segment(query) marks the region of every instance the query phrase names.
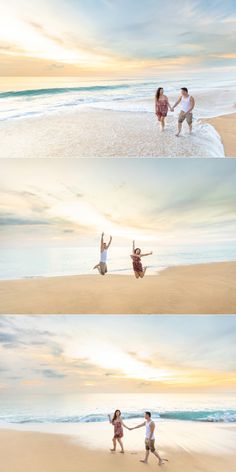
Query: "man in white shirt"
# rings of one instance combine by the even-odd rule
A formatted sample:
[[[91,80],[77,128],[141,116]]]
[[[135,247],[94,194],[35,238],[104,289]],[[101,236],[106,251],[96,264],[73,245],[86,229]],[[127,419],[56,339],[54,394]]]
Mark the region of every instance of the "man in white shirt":
[[[193,117],[192,110],[194,109],[195,105],[195,101],[193,97],[189,95],[188,89],[186,87],[182,87],[184,88],[181,88],[181,94],[180,96],[172,108],[172,112],[181,102],[181,110],[178,119],[178,131],[176,135],[178,137],[180,134],[182,129],[182,125],[186,118],[186,120],[189,126],[189,131],[191,135],[192,129],[192,125]]]
[[[131,430],[137,429],[142,427],[146,427],[145,442],[145,448],[146,450],[145,459],[140,461],[141,462],[147,464],[150,452],[151,451],[155,456],[158,459],[159,465],[163,465],[165,460],[166,461],[168,460],[166,459],[162,459],[158,453],[155,449],[155,433],[154,435],[155,427],[155,423],[151,418],[151,413],[147,411],[144,416],[145,420],[144,422],[130,429]]]
[[[108,245],[105,241],[104,243],[104,231],[101,236],[100,249],[100,262],[96,265],[95,265],[93,269],[98,269],[98,270],[101,275],[105,275],[107,272],[107,256],[108,250],[111,244],[112,240],[112,236],[110,236],[110,239]]]

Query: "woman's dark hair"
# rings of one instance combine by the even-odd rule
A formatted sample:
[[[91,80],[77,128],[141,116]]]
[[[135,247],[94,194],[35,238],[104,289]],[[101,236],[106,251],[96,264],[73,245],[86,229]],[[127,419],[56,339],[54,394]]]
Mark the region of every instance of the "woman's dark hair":
[[[116,409],[113,416],[112,423],[113,423],[117,416],[116,417],[117,413],[118,412],[119,412],[121,416],[121,412],[118,408],[117,411]]]
[[[161,90],[163,90],[163,87],[159,87],[157,90],[156,95],[156,99],[158,102],[159,99]]]
[[[140,248],[136,248],[135,247],[134,252],[136,255],[137,251],[140,251],[141,253],[141,249]]]
[[[182,87],[181,90],[187,93],[188,93],[188,89],[186,87]]]

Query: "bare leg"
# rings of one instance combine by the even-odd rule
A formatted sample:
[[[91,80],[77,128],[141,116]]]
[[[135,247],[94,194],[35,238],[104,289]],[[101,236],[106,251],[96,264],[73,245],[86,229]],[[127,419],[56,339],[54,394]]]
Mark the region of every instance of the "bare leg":
[[[149,455],[150,451],[148,450],[146,450],[145,459],[144,460],[140,460],[140,462],[147,464],[148,462]]]
[[[160,124],[161,130],[163,133],[165,126],[165,118],[163,117],[161,117]]]
[[[100,263],[99,263],[93,267],[93,271],[94,269],[98,269],[98,270],[101,275],[101,270]]]
[[[158,453],[157,451],[153,451],[153,453],[158,460],[159,461],[159,465],[163,465],[164,463],[164,461],[169,461],[166,459],[162,459]]]
[[[178,122],[178,132],[177,132],[176,136],[177,138],[180,134],[182,129],[182,123]]]
[[[140,274],[137,272],[134,272],[136,280],[137,279],[140,277]]]
[[[112,452],[115,452],[116,450],[116,438],[114,438],[112,439],[113,443],[113,448],[109,450]]]
[[[145,275],[147,268],[146,266],[144,269],[143,267],[143,271],[144,272],[140,273],[140,278],[143,278]]]
[[[193,133],[192,132],[192,125],[193,124],[189,125],[189,134]]]
[[[121,453],[124,453],[124,449],[123,444],[121,439],[119,437],[118,441],[120,445],[121,449]]]

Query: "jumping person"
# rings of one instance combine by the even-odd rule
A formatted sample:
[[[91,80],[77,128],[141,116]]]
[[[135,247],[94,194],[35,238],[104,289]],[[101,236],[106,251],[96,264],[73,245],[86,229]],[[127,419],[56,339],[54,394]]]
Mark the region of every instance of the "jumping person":
[[[145,459],[139,461],[146,464],[147,465],[150,452],[151,451],[158,460],[159,465],[163,465],[167,459],[162,459],[158,453],[155,449],[155,433],[154,435],[155,427],[155,423],[151,418],[151,413],[147,411],[144,416],[145,420],[144,422],[132,428],[128,428],[131,430],[137,429],[142,427],[146,427],[145,442],[145,448],[146,450]]]
[[[93,269],[98,269],[98,270],[101,275],[105,275],[107,272],[107,256],[108,250],[111,244],[112,240],[112,236],[110,236],[110,239],[108,245],[105,241],[104,243],[104,231],[101,236],[100,249],[100,262],[96,265],[95,265]]]
[[[142,278],[146,275],[145,274],[147,267],[145,267],[143,268],[141,260],[142,257],[148,256],[154,254],[151,252],[143,254],[141,253],[141,249],[139,248],[135,248],[135,241],[133,241],[133,251],[131,256],[130,256],[133,262],[133,268],[135,276],[138,280],[138,278]]]
[[[165,117],[166,119],[168,112],[169,108],[171,112],[172,111],[172,107],[170,106],[168,98],[164,93],[164,89],[160,86],[157,90],[155,97],[155,109],[158,120],[160,123],[161,131],[164,131],[165,127]]]
[[[181,102],[181,110],[178,119],[178,131],[176,135],[178,137],[180,134],[182,129],[182,125],[186,118],[189,128],[190,135],[192,131],[192,125],[193,117],[192,112],[195,106],[195,101],[194,97],[189,95],[188,89],[186,87],[182,87],[184,88],[181,88],[181,94],[180,96],[172,108],[172,112]]]
[[[124,453],[124,449],[122,440],[123,436],[123,427],[129,430],[131,430],[124,423],[121,415],[121,411],[120,410],[116,410],[114,414],[112,420],[110,415],[108,415],[109,421],[114,427],[114,435],[112,440],[113,442],[113,447],[114,448],[110,449],[112,453],[116,451],[117,440],[121,448],[121,453]]]

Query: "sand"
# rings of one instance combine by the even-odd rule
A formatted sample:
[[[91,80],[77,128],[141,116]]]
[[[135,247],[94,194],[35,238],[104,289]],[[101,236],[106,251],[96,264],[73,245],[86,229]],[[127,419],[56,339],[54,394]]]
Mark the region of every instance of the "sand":
[[[99,275],[71,276],[4,281],[0,281],[0,314],[7,314],[236,314],[236,292],[235,288],[236,272],[236,262],[223,262],[206,264],[173,267],[162,271],[157,275],[148,275],[143,279],[136,280],[134,276],[116,275],[107,275],[103,277]]]
[[[221,116],[207,120],[207,122],[211,124],[217,131],[221,137],[225,152],[225,157],[236,157],[236,131],[235,133],[236,127],[236,113],[234,113],[229,115]]]
[[[24,431],[2,430],[0,432],[0,446],[1,470],[5,472],[76,472],[80,471],[87,472],[117,472],[121,470],[132,472],[141,472],[148,467],[138,461],[143,457],[142,443],[144,431],[139,433],[139,451],[132,450],[132,446],[124,455],[118,453],[114,454],[109,452],[109,442],[106,450],[86,447],[79,439],[68,435],[64,435]],[[235,437],[235,427],[230,428],[226,425],[208,425],[202,424],[198,425],[198,435],[195,434],[195,425],[189,423],[184,425],[185,434],[182,442],[181,432],[175,437],[176,441],[172,442],[172,438],[166,433],[170,440],[168,445],[159,445],[159,451],[162,456],[168,458],[168,462],[163,466],[164,470],[171,472],[179,472],[183,471],[194,472],[216,472],[221,471],[234,472],[236,465],[236,456],[233,448]],[[218,426],[225,428],[225,435],[223,428],[220,443],[214,441],[215,436],[214,432]],[[148,470],[159,470],[156,459],[150,455]],[[199,450],[195,447],[201,429],[201,443],[205,439],[206,447]],[[186,448],[184,437],[191,438]],[[130,439],[125,438],[126,445]],[[212,437],[209,426],[212,426]]]
[[[42,116],[21,119],[2,122],[0,129],[0,140],[1,144],[0,153],[0,158],[33,158],[114,157],[224,157],[223,147],[217,134],[206,121],[199,124],[195,122],[193,135],[189,136],[187,124],[183,125],[183,132],[181,138],[176,138],[177,117],[170,113],[167,119],[167,125],[165,133],[160,132],[156,116],[152,113],[112,111],[86,107],[78,110]]]

